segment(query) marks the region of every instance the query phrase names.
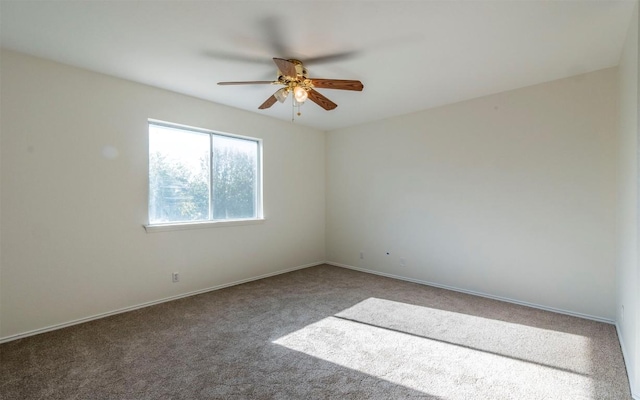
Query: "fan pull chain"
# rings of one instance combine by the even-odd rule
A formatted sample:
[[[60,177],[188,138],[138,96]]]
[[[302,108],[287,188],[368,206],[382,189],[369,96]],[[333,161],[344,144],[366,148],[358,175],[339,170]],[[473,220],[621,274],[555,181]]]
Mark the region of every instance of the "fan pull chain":
[[[295,115],[297,114],[297,116],[301,116],[300,107],[305,103],[303,102],[301,103],[295,100],[295,98],[292,98],[292,109],[291,122],[293,123],[295,119]],[[297,113],[296,110],[296,106],[297,108]]]

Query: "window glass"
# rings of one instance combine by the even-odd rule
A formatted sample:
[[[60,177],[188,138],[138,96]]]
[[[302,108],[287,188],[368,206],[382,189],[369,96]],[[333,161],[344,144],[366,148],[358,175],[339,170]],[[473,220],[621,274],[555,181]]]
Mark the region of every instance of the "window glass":
[[[213,197],[213,219],[242,219],[256,217],[257,167],[258,142],[222,136],[213,136],[213,155],[212,159],[213,187],[212,193]]]
[[[173,126],[149,123],[149,224],[155,224],[217,220],[259,218],[259,141]]]

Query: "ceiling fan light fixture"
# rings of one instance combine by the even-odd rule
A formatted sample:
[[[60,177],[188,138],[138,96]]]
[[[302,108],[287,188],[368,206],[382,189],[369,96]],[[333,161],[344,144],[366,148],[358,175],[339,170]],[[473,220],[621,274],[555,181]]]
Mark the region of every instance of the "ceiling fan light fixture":
[[[295,100],[299,103],[303,103],[308,97],[308,93],[306,89],[301,86],[296,86],[294,89],[294,94]]]
[[[335,109],[337,105],[315,90],[313,88],[320,88],[344,90],[359,91],[363,91],[363,84],[357,80],[350,80],[330,79],[308,78],[306,70],[301,61],[293,59],[287,60],[279,58],[272,58],[278,69],[278,75],[276,80],[272,81],[248,81],[218,82],[219,85],[244,85],[263,84],[280,85],[285,86],[278,90],[260,105],[258,109],[263,110],[269,108],[279,101],[284,103],[288,96],[289,92],[293,92],[293,101],[294,107],[302,104],[308,99],[322,108],[328,111]]]
[[[282,88],[278,90],[274,95],[279,102],[283,103],[286,99],[288,95],[289,91],[288,88]]]

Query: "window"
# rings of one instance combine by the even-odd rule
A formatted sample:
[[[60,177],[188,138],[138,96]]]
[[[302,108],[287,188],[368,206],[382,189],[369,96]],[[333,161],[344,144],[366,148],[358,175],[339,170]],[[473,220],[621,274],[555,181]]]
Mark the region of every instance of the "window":
[[[261,140],[236,136],[195,128],[187,127],[149,120],[149,225],[214,221],[262,219],[260,191]]]

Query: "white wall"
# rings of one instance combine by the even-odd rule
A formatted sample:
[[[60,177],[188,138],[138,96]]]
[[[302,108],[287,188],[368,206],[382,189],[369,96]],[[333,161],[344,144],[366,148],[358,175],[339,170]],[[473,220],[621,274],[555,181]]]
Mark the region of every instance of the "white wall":
[[[619,82],[620,94],[619,103],[618,178],[618,218],[617,309],[616,319],[632,389],[636,398],[640,398],[640,345],[638,335],[638,321],[640,321],[640,268],[638,254],[640,250],[638,243],[638,209],[640,205],[638,194],[640,187],[638,182],[639,176],[638,138],[640,133],[638,113],[640,89],[638,78],[638,49],[639,43],[638,34],[638,6],[637,3],[626,40],[619,68]],[[624,319],[621,313],[624,305]]]
[[[615,318],[614,289],[615,131],[616,69],[610,69],[329,133],[326,140],[327,224],[325,233],[324,136],[321,132],[177,94],[3,50],[1,69],[0,213],[2,217],[0,251],[0,339],[147,302],[325,260],[333,262],[490,294],[606,319]],[[147,219],[147,117],[264,138],[266,224],[147,234],[141,226]],[[622,330],[633,329],[638,315],[638,270],[631,268],[631,275],[618,271],[621,284],[619,300],[628,303]],[[630,34],[620,75],[624,86],[625,69],[637,72],[637,10],[635,34]],[[639,355],[634,330],[625,335],[628,353]],[[106,145],[118,148],[120,157],[110,161],[100,154]],[[637,103],[627,103],[627,118],[637,118]],[[171,271],[181,272],[181,283],[170,283]],[[400,258],[406,259],[406,267],[399,267]],[[637,238],[624,234],[630,244]]]
[[[615,317],[615,273],[616,67],[574,77],[332,132],[327,135],[327,258],[330,262],[501,297],[609,320]],[[399,266],[401,257],[405,259],[405,267]],[[359,251],[364,251],[364,259],[359,258]]]
[[[11,52],[3,52],[1,68],[1,212],[2,216],[1,237],[1,338],[11,336],[155,300],[322,261],[325,257],[324,133],[289,123],[150,87]],[[267,220],[265,224],[146,234],[142,226],[147,221],[148,118],[156,119],[261,138],[264,145],[264,209]],[[111,160],[101,156],[104,146],[116,146],[120,157]],[[171,271],[181,272],[181,283],[171,284]]]
[[[0,338],[2,335],[2,319],[1,317],[3,308],[2,303],[2,255],[2,233],[0,228]],[[0,125],[0,182],[1,184],[2,168],[2,130]],[[0,227],[2,226],[2,209],[1,205],[2,193],[2,186],[0,183]],[[0,104],[0,123],[2,119],[2,113],[1,106]],[[2,64],[2,52],[0,52],[0,67]],[[1,74],[0,75],[0,94],[2,85]],[[1,99],[0,103],[1,104]]]

